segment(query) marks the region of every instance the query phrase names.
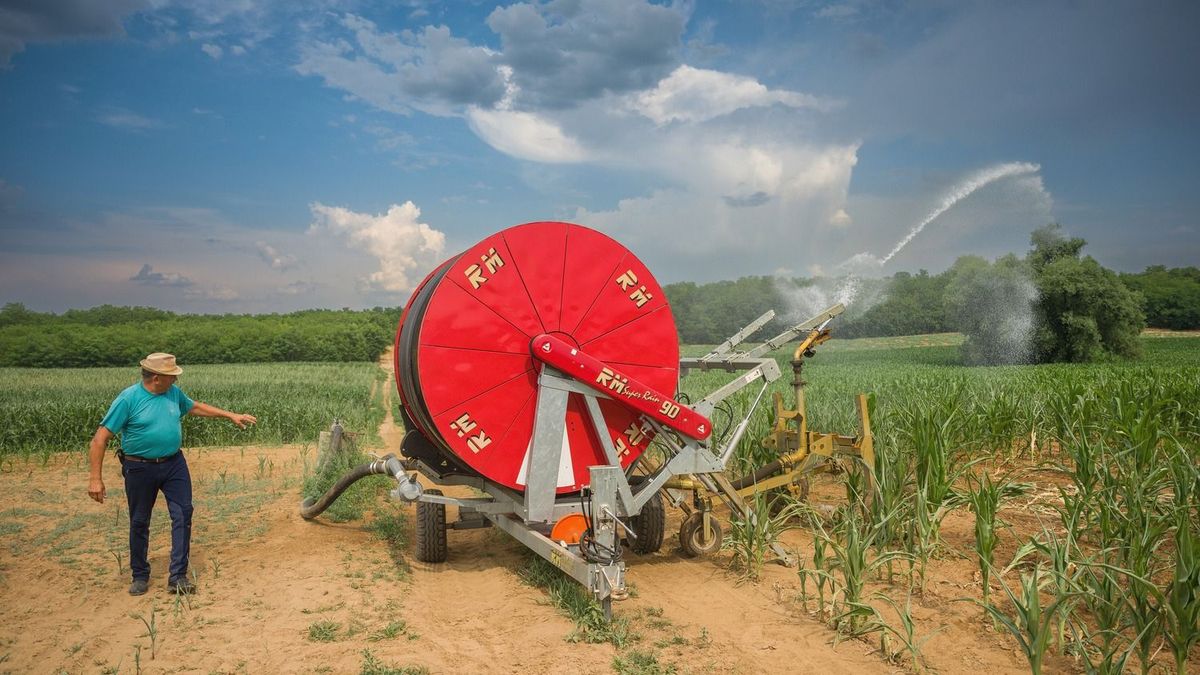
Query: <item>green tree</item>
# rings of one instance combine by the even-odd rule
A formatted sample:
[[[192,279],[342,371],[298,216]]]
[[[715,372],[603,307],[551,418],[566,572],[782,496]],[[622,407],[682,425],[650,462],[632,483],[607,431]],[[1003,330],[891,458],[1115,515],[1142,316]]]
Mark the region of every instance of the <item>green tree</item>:
[[[1051,224],[1034,231],[1031,237],[1032,248],[1027,258],[1039,293],[1035,350],[1037,360],[1044,362],[1058,361],[1079,362],[1092,360],[1104,353],[1134,358],[1141,351],[1137,338],[1145,323],[1140,296],[1126,287],[1115,273],[1104,268],[1090,256],[1079,257],[1086,241],[1076,238],[1066,238],[1058,224]]]
[[[1144,299],[1143,309],[1146,315],[1147,324],[1154,327],[1181,330],[1200,328],[1200,269],[1193,267],[1168,269],[1164,266],[1150,266],[1142,273],[1121,275],[1122,282],[1132,289],[1141,293]]]

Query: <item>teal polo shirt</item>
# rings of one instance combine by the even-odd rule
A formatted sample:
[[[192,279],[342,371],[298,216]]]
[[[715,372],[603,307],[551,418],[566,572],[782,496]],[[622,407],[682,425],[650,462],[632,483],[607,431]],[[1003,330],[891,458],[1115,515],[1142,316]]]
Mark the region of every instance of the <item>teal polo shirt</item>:
[[[152,394],[139,382],[123,390],[112,403],[101,424],[114,434],[120,434],[123,454],[151,459],[166,457],[176,453],[181,446],[182,437],[180,419],[193,408],[194,402],[174,384],[163,394]]]

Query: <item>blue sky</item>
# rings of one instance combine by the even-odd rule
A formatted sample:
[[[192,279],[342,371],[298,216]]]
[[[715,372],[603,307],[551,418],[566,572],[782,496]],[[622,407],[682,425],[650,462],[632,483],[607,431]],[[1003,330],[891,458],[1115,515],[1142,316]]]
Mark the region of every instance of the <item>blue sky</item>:
[[[663,281],[730,279],[749,274],[830,275],[857,253],[882,258],[914,227],[975,177],[1000,175],[946,210],[882,267],[882,272],[945,269],[960,255],[1023,252],[1031,229],[1054,220],[1090,242],[1086,251],[1116,270],[1200,264],[1200,133],[1196,3],[856,1],[643,2],[636,0],[573,0],[547,3],[93,0],[0,1],[0,300],[56,311],[105,303],[151,305],[180,311],[253,312],[400,304],[428,269],[494,231],[530,220],[562,219],[597,227],[633,249]]]

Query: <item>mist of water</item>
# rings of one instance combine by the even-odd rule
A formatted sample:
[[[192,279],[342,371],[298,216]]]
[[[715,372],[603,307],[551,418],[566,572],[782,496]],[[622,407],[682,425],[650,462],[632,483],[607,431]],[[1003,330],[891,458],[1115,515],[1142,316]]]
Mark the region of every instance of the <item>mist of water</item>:
[[[883,276],[883,267],[901,251],[931,223],[957,204],[985,186],[1003,179],[1036,175],[1041,167],[1034,163],[1014,162],[994,165],[975,172],[965,177],[945,193],[934,208],[882,257],[866,252],[859,253],[840,263],[828,277],[820,276],[807,285],[798,286],[781,280],[777,282],[778,289],[789,305],[787,312],[794,317],[807,317],[837,302],[847,305],[849,315],[860,315],[886,298],[887,290],[883,285],[869,281]],[[1009,337],[1001,342],[1011,345],[1005,350],[1014,352],[1010,362],[1022,360],[1020,345],[1027,344],[1030,316],[1024,293],[1015,293],[1020,301],[1006,304],[1007,308],[1021,308],[1013,315],[996,322]]]

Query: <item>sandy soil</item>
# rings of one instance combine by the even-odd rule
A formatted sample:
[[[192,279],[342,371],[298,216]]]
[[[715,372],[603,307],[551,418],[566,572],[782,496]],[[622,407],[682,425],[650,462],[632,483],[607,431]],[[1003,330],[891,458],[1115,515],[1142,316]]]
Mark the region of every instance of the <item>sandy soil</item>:
[[[728,554],[693,561],[680,557],[673,535],[659,554],[627,557],[635,597],[616,605],[617,615],[629,617],[640,639],[627,648],[568,642],[574,624],[549,604],[544,591],[523,584],[517,572],[526,562],[522,547],[494,530],[451,532],[450,562],[432,566],[393,558],[385,544],[361,523],[306,522],[296,513],[304,464],[315,461],[311,447],[289,446],[270,448],[221,448],[187,452],[197,486],[192,566],[200,593],[182,602],[165,591],[169,541],[165,505],[159,504],[152,533],[152,586],[147,596],[129,597],[124,500],[116,462],[105,462],[109,499],[101,506],[86,497],[87,466],[81,454],[61,454],[45,463],[10,461],[0,467],[0,671],[11,672],[359,672],[368,656],[393,666],[422,666],[435,673],[518,672],[609,672],[615,657],[640,649],[681,672],[777,672],[880,673],[912,671],[910,666],[883,660],[876,641],[844,640],[835,645],[833,632],[799,601],[796,571],[769,564],[758,583],[743,583],[729,568]],[[993,632],[975,604],[956,600],[978,596],[977,566],[953,553],[970,549],[970,516],[954,513],[942,529],[949,552],[933,564],[926,592],[911,599],[919,638],[934,633],[923,649],[928,665],[939,672],[1023,673],[1029,670],[1009,637]],[[1037,496],[1009,507],[1003,518],[1024,533],[1040,531]],[[800,531],[787,534],[787,543],[808,555],[809,537]],[[1077,671],[1070,659],[1051,657],[1045,672]],[[390,450],[398,447],[398,432],[389,419],[381,430]],[[332,641],[315,641],[309,633],[330,621]],[[837,489],[830,483],[814,487],[815,499],[836,497]],[[1016,545],[1008,535],[996,559],[1008,560]],[[412,510],[380,500],[380,509]],[[678,513],[670,513],[669,533],[678,523]],[[890,592],[904,600],[899,586]]]

